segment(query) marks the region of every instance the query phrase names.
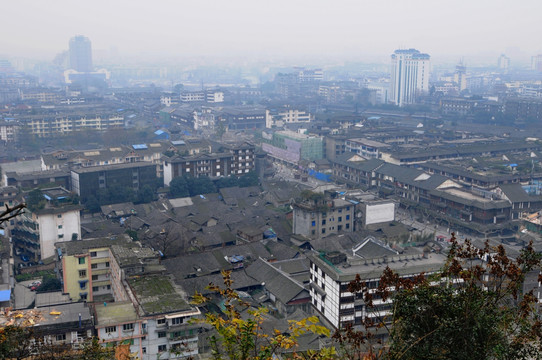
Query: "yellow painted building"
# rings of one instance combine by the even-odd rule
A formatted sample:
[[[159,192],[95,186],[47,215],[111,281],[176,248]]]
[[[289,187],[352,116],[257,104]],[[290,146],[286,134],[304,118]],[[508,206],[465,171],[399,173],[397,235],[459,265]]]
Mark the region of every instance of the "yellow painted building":
[[[129,239],[124,236],[115,239],[107,238],[73,241],[62,243],[56,243],[57,250],[62,266],[63,292],[68,293],[73,300],[99,301],[113,298],[111,279],[111,270],[114,259],[110,249],[112,245],[128,244]]]

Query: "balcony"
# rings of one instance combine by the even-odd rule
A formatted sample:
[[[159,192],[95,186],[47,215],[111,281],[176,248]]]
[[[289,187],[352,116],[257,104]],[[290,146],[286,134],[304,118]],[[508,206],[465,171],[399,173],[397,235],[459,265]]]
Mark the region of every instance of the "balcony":
[[[110,273],[110,269],[108,268],[100,268],[98,269],[92,269],[92,275],[106,275]]]
[[[111,281],[109,279],[107,280],[100,280],[92,281],[92,286],[104,286],[111,285]]]

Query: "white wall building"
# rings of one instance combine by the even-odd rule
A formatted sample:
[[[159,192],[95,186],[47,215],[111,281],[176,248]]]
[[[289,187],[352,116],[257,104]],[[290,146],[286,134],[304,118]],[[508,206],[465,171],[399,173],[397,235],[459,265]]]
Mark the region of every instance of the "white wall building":
[[[80,207],[74,209],[66,208],[50,209],[46,209],[36,215],[36,220],[39,225],[40,249],[41,259],[44,259],[54,255],[55,247],[54,243],[66,241],[71,241],[75,233],[78,240],[81,236]]]
[[[418,95],[428,92],[429,86],[430,64],[430,55],[422,53],[415,49],[407,49],[405,50],[396,50],[391,56],[391,92],[390,101],[396,105],[401,106],[414,103]]]
[[[274,126],[282,127],[284,124],[295,123],[306,123],[310,122],[314,119],[314,115],[302,110],[285,108],[277,111],[270,110],[266,110],[266,128],[271,128]]]

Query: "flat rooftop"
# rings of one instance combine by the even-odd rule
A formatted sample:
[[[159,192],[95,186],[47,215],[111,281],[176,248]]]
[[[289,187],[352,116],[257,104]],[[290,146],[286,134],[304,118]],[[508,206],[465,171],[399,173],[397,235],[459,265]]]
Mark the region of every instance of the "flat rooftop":
[[[95,306],[96,316],[96,325],[101,327],[104,326],[114,325],[119,323],[135,321],[138,318],[134,307],[131,302],[117,302],[113,303],[108,303],[100,304]]]
[[[151,276],[137,276],[127,279],[130,286],[144,311],[149,315],[154,314],[177,312],[190,310],[193,308],[183,299],[181,294],[177,292],[172,282],[168,276],[157,275]]]
[[[455,196],[469,200],[474,201],[476,201],[484,203],[489,203],[494,201],[493,199],[487,198],[482,197],[464,190],[457,188],[446,188],[448,189],[443,189],[442,191]]]
[[[0,168],[2,169],[2,173],[15,172],[19,174],[37,172],[41,171],[41,160],[28,160],[26,161],[20,161],[0,164]]]
[[[432,253],[428,253],[424,256],[422,252],[418,254],[400,254],[398,255],[372,259],[365,259],[347,254],[347,260],[333,265],[323,254],[312,254],[308,256],[318,267],[325,268],[325,272],[337,281],[344,282],[353,281],[358,273],[362,279],[379,279],[387,266],[400,275],[404,275],[435,272],[442,268],[446,260],[446,256],[442,254]]]

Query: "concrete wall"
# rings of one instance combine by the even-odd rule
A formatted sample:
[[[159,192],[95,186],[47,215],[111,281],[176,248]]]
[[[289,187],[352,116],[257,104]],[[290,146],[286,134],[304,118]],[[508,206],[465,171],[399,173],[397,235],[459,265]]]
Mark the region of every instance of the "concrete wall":
[[[392,202],[388,203],[380,204],[365,204],[365,214],[364,225],[376,224],[377,223],[387,222],[395,220],[395,204]]]

